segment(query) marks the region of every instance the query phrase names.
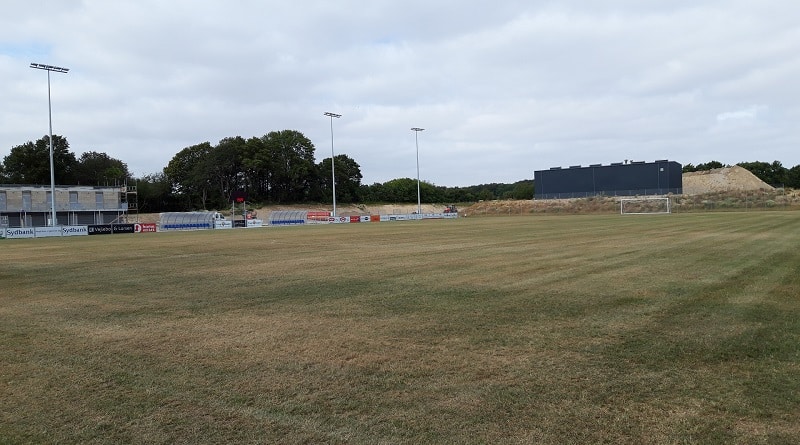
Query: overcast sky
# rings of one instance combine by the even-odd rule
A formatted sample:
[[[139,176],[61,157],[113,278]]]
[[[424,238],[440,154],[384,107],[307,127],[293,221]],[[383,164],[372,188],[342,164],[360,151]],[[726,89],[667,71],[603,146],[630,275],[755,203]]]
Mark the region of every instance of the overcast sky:
[[[416,176],[415,126],[426,130],[419,133],[420,178],[438,185],[461,186],[532,179],[533,171],[550,167],[667,159],[687,163],[780,160],[786,168],[800,164],[800,3],[796,0],[696,0],[422,1],[116,0],[10,0],[3,2],[0,25],[0,159],[13,147],[48,134],[47,73],[28,67],[33,62],[70,68],[69,74],[51,73],[53,133],[66,136],[75,155],[88,151],[104,152],[127,163],[135,177],[161,171],[176,153],[187,146],[233,136],[252,137],[283,129],[299,130],[314,143],[318,162],[331,155],[331,126],[325,111],[343,115],[333,121],[334,153],[350,155],[361,167],[364,184]]]

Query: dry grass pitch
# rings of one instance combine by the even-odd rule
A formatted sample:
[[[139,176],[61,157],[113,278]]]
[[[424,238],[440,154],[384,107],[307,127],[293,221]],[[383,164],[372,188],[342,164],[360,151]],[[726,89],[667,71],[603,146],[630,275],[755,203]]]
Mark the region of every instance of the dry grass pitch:
[[[720,443],[798,443],[800,431],[800,211],[646,216],[531,216],[392,223],[0,241],[0,443],[626,443],[637,444]]]

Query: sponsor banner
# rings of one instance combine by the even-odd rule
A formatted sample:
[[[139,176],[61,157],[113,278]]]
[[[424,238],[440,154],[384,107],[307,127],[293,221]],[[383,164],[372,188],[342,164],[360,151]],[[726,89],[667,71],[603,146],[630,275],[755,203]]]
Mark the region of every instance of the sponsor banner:
[[[4,230],[5,236],[7,239],[28,238],[35,238],[35,228],[7,228],[2,230]]]
[[[35,237],[39,238],[52,237],[58,237],[62,236],[62,231],[60,226],[55,227],[35,227]]]
[[[87,226],[62,226],[61,228],[62,236],[84,236],[88,235],[88,230]]]
[[[238,228],[242,228],[246,227],[246,221],[244,220],[237,220],[233,221],[233,227]]]
[[[357,223],[361,222],[361,217],[359,216],[350,216],[349,218],[349,222],[352,223]]]
[[[134,223],[134,229],[135,233],[153,233],[157,232],[157,223]]]
[[[381,215],[370,215],[369,217],[369,221],[372,222],[380,222],[381,220]]]
[[[116,234],[125,233],[135,233],[135,224],[112,224],[112,233]]]
[[[216,220],[214,223],[214,229],[232,229],[233,227],[233,222],[229,220]]]
[[[370,222],[370,216],[368,215],[363,215],[360,217],[360,221],[363,222]]]
[[[350,222],[350,218],[345,216],[340,216],[336,217],[330,217],[327,219],[329,223],[348,223]]]
[[[88,235],[107,235],[112,233],[112,227],[109,223],[108,225],[88,225],[87,227]]]
[[[331,212],[327,211],[309,211],[306,216],[308,220],[315,221],[327,221],[331,214]]]
[[[247,221],[247,227],[251,227],[249,228],[256,227],[263,227],[263,220],[259,219],[252,219]]]

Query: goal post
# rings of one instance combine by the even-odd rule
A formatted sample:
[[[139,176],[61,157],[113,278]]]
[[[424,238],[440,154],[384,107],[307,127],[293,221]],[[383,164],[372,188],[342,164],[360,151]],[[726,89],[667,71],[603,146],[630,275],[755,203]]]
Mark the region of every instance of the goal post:
[[[624,215],[633,214],[631,215],[654,214],[667,214],[671,213],[671,199],[668,197],[642,197],[620,198],[620,214]]]

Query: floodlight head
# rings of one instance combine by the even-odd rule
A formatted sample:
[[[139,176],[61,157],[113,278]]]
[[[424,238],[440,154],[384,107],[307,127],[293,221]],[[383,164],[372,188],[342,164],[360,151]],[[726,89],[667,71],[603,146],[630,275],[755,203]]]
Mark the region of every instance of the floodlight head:
[[[338,114],[329,112],[325,112],[324,115],[333,118],[340,118],[341,116],[341,114]]]
[[[62,73],[66,73],[70,70],[67,68],[61,67],[43,64],[35,63],[31,63],[30,66],[32,68]]]
[[[416,132],[423,131],[425,130],[422,128],[414,127],[412,128],[411,129],[411,130]]]

